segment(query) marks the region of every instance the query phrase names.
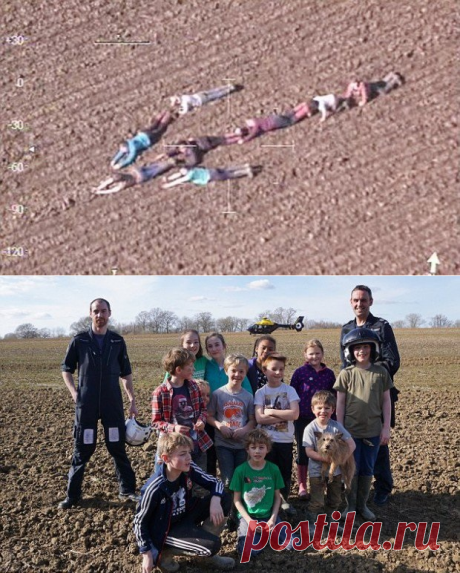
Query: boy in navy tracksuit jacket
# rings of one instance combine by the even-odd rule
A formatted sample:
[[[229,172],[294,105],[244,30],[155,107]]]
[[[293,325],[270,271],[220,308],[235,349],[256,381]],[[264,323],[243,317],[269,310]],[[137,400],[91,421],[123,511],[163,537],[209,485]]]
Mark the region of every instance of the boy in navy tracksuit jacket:
[[[175,555],[185,555],[209,558],[212,564],[222,569],[232,569],[235,563],[233,559],[216,555],[221,547],[220,534],[231,506],[231,497],[224,492],[223,482],[207,474],[192,462],[193,443],[190,438],[182,434],[172,433],[166,435],[162,441],[160,455],[164,463],[160,467],[149,479],[141,491],[141,497],[134,520],[134,530],[140,551],[143,556],[143,573],[150,573],[154,567],[160,567],[161,571],[173,572],[179,570],[179,564],[171,559]],[[193,482],[210,491],[208,496],[201,498],[192,497]]]

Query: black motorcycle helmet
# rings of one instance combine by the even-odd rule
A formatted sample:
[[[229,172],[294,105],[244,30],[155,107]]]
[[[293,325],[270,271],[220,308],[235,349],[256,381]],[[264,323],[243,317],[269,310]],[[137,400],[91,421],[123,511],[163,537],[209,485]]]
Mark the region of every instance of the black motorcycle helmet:
[[[354,329],[345,335],[342,341],[342,345],[344,349],[344,354],[346,361],[350,364],[354,364],[355,360],[353,352],[353,346],[360,344],[365,344],[367,343],[371,345],[371,361],[374,362],[380,357],[380,347],[381,341],[379,335],[374,331],[368,328],[361,327]]]

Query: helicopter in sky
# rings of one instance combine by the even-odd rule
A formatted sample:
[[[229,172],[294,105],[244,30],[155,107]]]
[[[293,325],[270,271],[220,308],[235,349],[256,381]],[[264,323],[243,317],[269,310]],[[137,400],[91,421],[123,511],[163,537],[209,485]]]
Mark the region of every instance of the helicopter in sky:
[[[301,332],[304,327],[304,323],[303,322],[304,316],[299,316],[293,324],[281,324],[274,322],[266,317],[264,317],[259,321],[250,326],[247,330],[251,334],[259,335],[260,334],[270,334],[277,329],[280,328],[292,330],[296,330],[297,332]]]

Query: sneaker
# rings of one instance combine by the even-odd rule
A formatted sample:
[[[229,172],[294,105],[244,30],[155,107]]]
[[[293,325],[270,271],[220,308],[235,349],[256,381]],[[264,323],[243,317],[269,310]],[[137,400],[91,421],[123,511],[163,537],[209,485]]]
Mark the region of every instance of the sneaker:
[[[289,516],[295,516],[297,513],[296,509],[290,504],[288,502],[284,501],[281,505],[281,509]]]
[[[140,501],[140,496],[135,493],[126,493],[120,492],[119,495],[119,499],[123,501],[136,503]]]
[[[208,558],[204,558],[207,565],[211,565],[217,569],[226,570],[233,570],[235,566],[235,562],[234,558],[217,555],[215,555]]]
[[[74,498],[66,497],[63,501],[59,502],[58,507],[59,509],[63,509],[66,510],[71,508],[79,504],[81,498]]]
[[[381,506],[387,504],[389,497],[390,494],[378,492],[375,492],[373,500],[373,504]]]

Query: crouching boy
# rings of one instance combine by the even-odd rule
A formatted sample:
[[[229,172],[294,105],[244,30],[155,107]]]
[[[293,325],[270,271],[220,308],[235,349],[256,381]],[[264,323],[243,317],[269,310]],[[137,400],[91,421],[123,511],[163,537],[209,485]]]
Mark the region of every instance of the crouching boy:
[[[207,474],[192,461],[193,442],[189,437],[178,433],[172,433],[164,436],[161,449],[161,456],[163,463],[149,479],[141,491],[141,497],[134,520],[134,530],[140,551],[143,556],[142,573],[150,573],[155,566],[167,573],[178,571],[180,564],[174,561],[173,556],[184,555],[206,558],[206,562],[211,566],[225,570],[234,568],[234,559],[216,555],[221,547],[220,534],[231,506],[231,497],[224,492],[223,482]],[[192,497],[191,491],[194,483],[208,490],[210,494],[203,498]]]

